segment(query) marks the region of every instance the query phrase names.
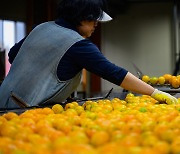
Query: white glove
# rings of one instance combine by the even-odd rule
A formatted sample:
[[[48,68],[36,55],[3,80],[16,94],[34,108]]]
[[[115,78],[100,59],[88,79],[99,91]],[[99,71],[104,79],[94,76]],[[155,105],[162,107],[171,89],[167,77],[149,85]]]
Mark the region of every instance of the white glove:
[[[158,101],[160,102],[164,102],[168,104],[178,104],[178,99],[177,99],[171,95],[165,92],[163,92],[157,89],[155,89],[155,91],[151,94],[151,98],[152,97]]]

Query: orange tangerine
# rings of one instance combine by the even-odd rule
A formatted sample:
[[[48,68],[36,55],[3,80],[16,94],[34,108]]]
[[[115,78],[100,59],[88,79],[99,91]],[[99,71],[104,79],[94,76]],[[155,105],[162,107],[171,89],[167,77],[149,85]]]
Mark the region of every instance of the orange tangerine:
[[[81,131],[72,131],[68,134],[71,139],[74,143],[78,143],[82,144],[86,143],[85,144],[89,142],[89,139],[85,132]]]
[[[90,145],[86,144],[82,144],[74,143],[76,144],[72,144],[70,147],[70,152],[66,152],[69,153],[84,154],[95,154],[96,152],[96,150]],[[56,153],[59,154],[59,152]]]
[[[162,76],[161,75],[158,79],[158,83],[161,85],[164,85],[165,81],[166,81],[164,77]]]
[[[169,83],[169,81],[172,76],[171,74],[164,74],[163,76],[165,79],[165,83]]]
[[[17,118],[19,116],[15,113],[13,112],[9,112],[5,114],[2,116],[8,120],[10,120],[14,118]]]
[[[105,131],[99,131],[95,132],[92,136],[90,141],[92,145],[97,146],[99,146],[104,144],[108,142],[110,138],[109,134]]]
[[[72,104],[76,107],[80,105],[76,102],[72,102]]]
[[[154,85],[157,84],[158,80],[158,78],[156,77],[151,77],[150,79],[150,83]]]
[[[5,117],[1,116],[0,117],[0,125],[7,121],[7,119]]]
[[[17,131],[17,129],[15,125],[9,122],[6,122],[1,125],[1,129],[0,132],[1,136],[6,137],[12,138],[16,135]]]
[[[177,78],[179,81],[180,83],[180,75],[178,75]]]
[[[65,110],[70,109],[74,109],[77,105],[74,103],[69,103],[65,105]]]
[[[170,80],[169,78],[169,83],[172,84],[172,81],[178,77],[174,76],[171,76]]]
[[[159,153],[170,153],[170,144],[166,143],[168,142],[163,141],[159,141],[154,145],[154,149]]]
[[[146,83],[148,83],[150,81],[150,77],[147,75],[143,75],[142,80],[143,81]]]
[[[180,82],[177,77],[175,78],[173,78],[171,84],[173,88],[179,88],[180,84]]]
[[[55,104],[54,106],[53,104],[52,110],[53,110],[55,114],[62,113],[64,111],[63,107],[59,104]]]
[[[48,107],[46,107],[42,109],[42,114],[48,115],[49,114],[53,114],[54,113],[52,109]]]
[[[179,153],[180,151],[180,145],[179,147],[180,143],[180,137],[178,136],[179,137],[175,138],[171,145],[172,153]]]
[[[98,150],[98,154],[123,154],[128,153],[127,148],[123,146],[118,143],[114,142],[110,142],[104,145],[99,147]]]

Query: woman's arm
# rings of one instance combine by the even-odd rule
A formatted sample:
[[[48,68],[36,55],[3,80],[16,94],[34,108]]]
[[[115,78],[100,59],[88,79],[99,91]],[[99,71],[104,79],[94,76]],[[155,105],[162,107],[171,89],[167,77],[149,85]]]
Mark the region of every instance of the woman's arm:
[[[129,72],[128,72],[120,86],[125,89],[127,90],[141,94],[150,95],[154,92],[155,89],[150,85],[146,83],[139,79],[135,76]]]
[[[161,91],[157,89],[155,89],[150,85],[144,82],[136,77],[132,74],[128,72],[124,79],[120,85],[122,87],[127,90],[129,90],[136,93],[148,95],[152,96],[153,98],[160,102],[164,102],[168,104],[177,104],[178,102],[178,100],[173,96],[168,93]]]

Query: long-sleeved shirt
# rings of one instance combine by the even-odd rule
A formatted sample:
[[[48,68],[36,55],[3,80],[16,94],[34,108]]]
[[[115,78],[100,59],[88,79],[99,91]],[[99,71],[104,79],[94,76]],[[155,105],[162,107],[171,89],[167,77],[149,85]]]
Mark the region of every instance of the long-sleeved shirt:
[[[89,39],[85,39],[83,40],[78,42],[71,46],[62,58],[60,62],[59,63],[57,70],[57,74],[58,78],[62,81],[68,80],[75,76],[78,72],[84,68],[89,71],[117,85],[120,85],[126,75],[128,71],[125,69],[114,64],[107,59],[100,51],[95,44],[93,44]],[[12,63],[18,52],[26,37],[14,45],[10,50],[8,55],[9,57],[9,62]],[[59,19],[55,21],[55,23],[66,28],[68,28],[77,31],[76,28],[71,25],[62,19]]]

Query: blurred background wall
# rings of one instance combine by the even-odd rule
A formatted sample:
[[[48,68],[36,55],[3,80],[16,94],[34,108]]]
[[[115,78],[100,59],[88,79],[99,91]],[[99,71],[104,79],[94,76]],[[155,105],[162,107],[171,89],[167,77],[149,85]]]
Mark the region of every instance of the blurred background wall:
[[[166,73],[172,74],[175,66],[175,62],[174,39],[174,24],[173,17],[174,19],[173,11],[173,7],[174,7],[172,3],[159,3],[156,2],[152,3],[135,3],[130,6],[126,12],[117,16],[112,22],[102,25],[102,50],[107,57],[116,64],[125,68],[135,75],[137,76],[136,70],[131,63],[135,63],[143,73],[152,76],[160,76]],[[112,87],[119,88],[104,80],[102,80],[102,89],[108,89]]]

